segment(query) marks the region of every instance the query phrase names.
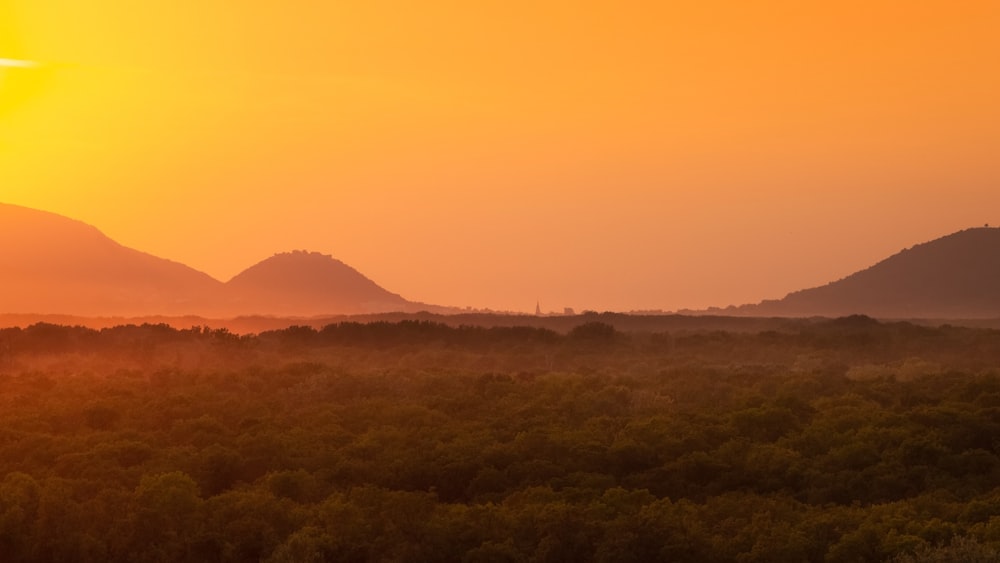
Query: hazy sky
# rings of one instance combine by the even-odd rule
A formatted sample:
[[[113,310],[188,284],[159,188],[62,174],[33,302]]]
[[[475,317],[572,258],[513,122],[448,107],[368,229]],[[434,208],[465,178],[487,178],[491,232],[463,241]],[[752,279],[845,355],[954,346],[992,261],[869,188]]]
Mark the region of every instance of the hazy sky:
[[[957,230],[1000,220],[1000,1],[570,1],[92,0],[0,0],[0,59],[38,61],[37,68],[0,67],[0,201],[53,211],[89,222],[125,245],[188,264],[224,280],[274,252],[304,248],[334,255],[406,298],[443,304],[532,311],[537,299],[545,309],[668,309],[753,302],[842,277],[900,249]]]

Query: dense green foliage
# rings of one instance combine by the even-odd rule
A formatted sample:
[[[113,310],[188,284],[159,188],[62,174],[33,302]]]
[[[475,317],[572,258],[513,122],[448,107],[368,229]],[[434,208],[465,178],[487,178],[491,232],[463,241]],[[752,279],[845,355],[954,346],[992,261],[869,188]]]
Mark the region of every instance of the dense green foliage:
[[[454,328],[419,322],[332,325],[320,331],[300,327],[248,337],[200,329],[178,331],[165,326],[122,327],[100,331],[45,325],[0,331],[0,553],[3,561],[281,562],[366,561],[1000,561],[1000,333],[988,330],[884,324],[857,316],[778,332],[622,333],[602,324],[585,324],[564,335],[533,328]]]

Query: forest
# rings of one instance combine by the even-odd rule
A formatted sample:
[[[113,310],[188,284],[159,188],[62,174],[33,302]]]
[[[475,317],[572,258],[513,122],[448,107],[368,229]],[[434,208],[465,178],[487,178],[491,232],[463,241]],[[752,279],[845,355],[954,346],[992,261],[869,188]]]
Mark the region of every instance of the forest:
[[[623,331],[596,318],[562,332],[536,327],[451,326],[425,321],[338,323],[318,329],[302,326],[244,336],[218,329],[142,325],[95,329],[44,324],[0,330],[0,560],[7,562],[727,562],[897,562],[1000,561],[1000,330],[947,326],[931,327],[855,316],[754,331]]]

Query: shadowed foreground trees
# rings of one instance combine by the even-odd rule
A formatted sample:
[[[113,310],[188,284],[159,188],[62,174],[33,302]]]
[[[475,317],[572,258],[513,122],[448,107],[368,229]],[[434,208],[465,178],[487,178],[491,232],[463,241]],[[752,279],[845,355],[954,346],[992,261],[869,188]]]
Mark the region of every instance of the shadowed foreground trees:
[[[1000,336],[993,331],[886,324],[848,319],[773,333],[624,333],[592,324],[562,335],[539,329],[450,328],[430,323],[335,325],[322,330],[296,328],[247,338],[220,331],[144,326],[97,331],[48,325],[0,331],[0,348],[8,354],[0,372],[0,553],[3,561],[281,562],[336,561],[995,561],[1000,543]]]

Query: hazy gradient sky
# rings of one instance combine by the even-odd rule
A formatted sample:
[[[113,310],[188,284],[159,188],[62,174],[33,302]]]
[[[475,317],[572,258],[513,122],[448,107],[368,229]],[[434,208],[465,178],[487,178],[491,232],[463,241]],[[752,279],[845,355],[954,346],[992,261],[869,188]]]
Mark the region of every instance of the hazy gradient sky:
[[[125,245],[188,264],[224,280],[276,251],[307,249],[333,254],[407,299],[451,305],[533,310],[537,298],[545,309],[668,309],[753,302],[842,277],[909,245],[1000,218],[1000,1],[980,1],[553,1],[111,0],[0,0],[0,59],[38,61],[39,68],[0,67],[0,201],[53,211],[91,223]]]

